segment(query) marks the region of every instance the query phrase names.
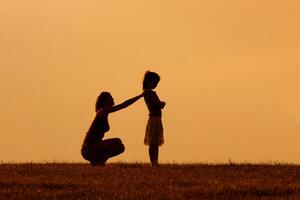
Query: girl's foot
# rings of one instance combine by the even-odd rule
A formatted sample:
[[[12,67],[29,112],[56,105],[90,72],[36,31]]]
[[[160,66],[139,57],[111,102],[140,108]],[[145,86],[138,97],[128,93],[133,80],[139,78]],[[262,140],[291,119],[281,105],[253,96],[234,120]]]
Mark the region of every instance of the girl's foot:
[[[105,163],[102,163],[98,161],[90,161],[90,163],[92,167],[99,166],[105,166]]]

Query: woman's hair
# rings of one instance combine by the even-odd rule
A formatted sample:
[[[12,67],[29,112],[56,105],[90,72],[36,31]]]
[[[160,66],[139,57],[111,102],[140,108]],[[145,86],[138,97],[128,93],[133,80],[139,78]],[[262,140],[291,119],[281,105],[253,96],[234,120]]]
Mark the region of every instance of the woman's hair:
[[[143,85],[143,89],[146,89],[147,85],[150,81],[155,80],[157,81],[157,84],[160,80],[160,77],[157,73],[149,71],[147,71],[144,76]]]
[[[102,108],[106,105],[106,101],[110,96],[111,98],[111,94],[108,92],[104,92],[106,91],[102,92],[101,92],[97,99],[95,106],[95,110],[96,112],[101,108]]]

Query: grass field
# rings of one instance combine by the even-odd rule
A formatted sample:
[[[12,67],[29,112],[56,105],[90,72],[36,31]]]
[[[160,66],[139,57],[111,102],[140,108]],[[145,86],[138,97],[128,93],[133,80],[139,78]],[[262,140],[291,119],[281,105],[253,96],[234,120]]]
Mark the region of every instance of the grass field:
[[[93,199],[111,200],[118,199],[160,199],[165,200],[170,199],[174,200],[179,199],[290,199],[300,199],[300,166],[296,165],[280,164],[217,164],[212,165],[206,164],[164,164],[156,168],[151,168],[148,164],[132,163],[121,163],[109,164],[104,167],[92,167],[87,164],[69,164],[59,163],[37,164],[5,164],[0,164],[0,199]]]

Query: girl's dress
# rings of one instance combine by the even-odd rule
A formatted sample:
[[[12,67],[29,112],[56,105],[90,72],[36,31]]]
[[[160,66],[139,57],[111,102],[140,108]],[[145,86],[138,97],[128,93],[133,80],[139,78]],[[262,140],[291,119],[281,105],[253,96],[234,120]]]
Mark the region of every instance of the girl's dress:
[[[144,142],[145,145],[156,145],[160,146],[164,143],[163,128],[161,117],[150,116],[147,123],[145,135]]]

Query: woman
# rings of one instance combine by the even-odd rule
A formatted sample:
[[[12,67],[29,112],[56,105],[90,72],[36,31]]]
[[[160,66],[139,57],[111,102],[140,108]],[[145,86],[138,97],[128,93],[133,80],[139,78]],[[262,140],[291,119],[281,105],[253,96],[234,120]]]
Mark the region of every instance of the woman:
[[[115,105],[114,100],[109,92],[102,92],[97,99],[95,108],[96,110],[96,115],[86,135],[81,149],[81,153],[84,159],[88,160],[92,166],[99,165],[104,165],[107,160],[112,157],[120,154],[124,152],[125,148],[120,138],[115,138],[103,140],[104,134],[110,129],[108,119],[108,115],[113,112],[123,109],[129,106],[135,102],[139,99],[144,95],[143,93],[124,102],[118,105]]]

